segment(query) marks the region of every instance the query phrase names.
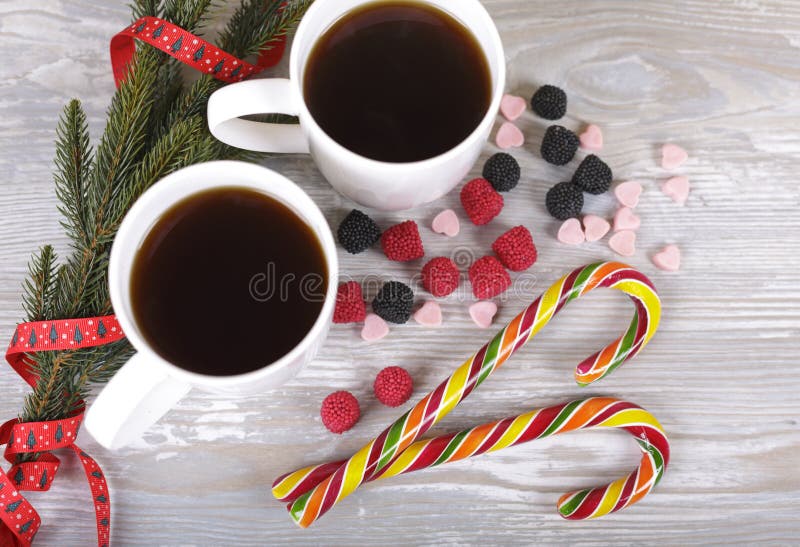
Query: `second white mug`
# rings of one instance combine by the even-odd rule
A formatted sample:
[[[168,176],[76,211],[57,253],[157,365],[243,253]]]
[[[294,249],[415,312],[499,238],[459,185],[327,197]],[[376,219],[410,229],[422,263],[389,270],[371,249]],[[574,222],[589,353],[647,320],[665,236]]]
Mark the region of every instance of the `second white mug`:
[[[492,128],[505,86],[505,57],[499,34],[490,16],[478,0],[417,0],[451,14],[472,32],[484,52],[491,75],[491,102],[486,114],[472,133],[463,141],[443,154],[421,161],[402,163],[381,162],[358,155],[339,144],[327,135],[314,120],[303,98],[303,77],[307,61],[318,38],[341,16],[373,0],[316,0],[307,12],[297,30],[290,54],[290,78],[252,80],[227,86],[214,93],[208,102],[208,123],[212,134],[223,142],[237,147],[261,152],[310,153],[323,175],[336,190],[362,205],[383,210],[400,210],[409,209],[437,199],[451,190],[462,180],[477,160]],[[269,124],[243,119],[245,115],[279,113],[299,116],[299,125]]]

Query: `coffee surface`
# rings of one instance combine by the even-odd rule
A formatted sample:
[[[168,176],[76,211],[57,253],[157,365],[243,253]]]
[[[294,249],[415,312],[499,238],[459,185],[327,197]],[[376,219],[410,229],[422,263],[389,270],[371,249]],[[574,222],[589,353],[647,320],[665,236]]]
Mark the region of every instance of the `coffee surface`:
[[[321,244],[310,227],[288,207],[266,195],[246,188],[225,188],[198,193],[175,205],[160,218],[144,240],[134,261],[130,288],[134,317],[145,339],[166,360],[186,370],[209,375],[234,375],[254,370],[273,362],[287,353],[305,337],[320,314],[328,281],[328,273]]]
[[[486,57],[476,39],[467,28],[450,15],[434,7],[408,1],[383,1],[365,5],[344,15],[319,38],[308,59],[303,82],[305,100],[314,119],[329,136],[348,149],[365,157],[386,162],[411,162],[431,158],[452,149],[472,133],[486,114],[491,100],[491,77]]]

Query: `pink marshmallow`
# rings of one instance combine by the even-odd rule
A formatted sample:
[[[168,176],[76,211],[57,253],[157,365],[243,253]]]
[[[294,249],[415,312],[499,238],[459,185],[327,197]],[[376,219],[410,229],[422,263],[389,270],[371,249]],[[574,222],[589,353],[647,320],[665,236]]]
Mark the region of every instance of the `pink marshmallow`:
[[[479,301],[469,306],[469,314],[475,324],[481,328],[487,328],[492,325],[493,319],[497,312],[497,305],[491,301]]]
[[[611,227],[610,223],[604,218],[594,215],[585,215],[583,218],[583,224],[586,241],[593,242],[601,239],[610,231]]]
[[[586,127],[586,128],[579,136],[580,143],[582,148],[591,151],[598,151],[602,150],[604,143],[603,135],[601,130],[597,125],[591,124]]]
[[[557,238],[559,242],[570,245],[579,245],[585,241],[585,235],[580,222],[577,218],[570,218],[563,223],[559,229],[557,234]]]
[[[688,178],[684,176],[676,176],[678,177],[673,177],[662,183],[661,188],[662,192],[669,197],[675,202],[681,205],[685,205],[690,192],[690,183]]]
[[[416,311],[413,316],[416,322],[423,326],[432,327],[436,327],[442,325],[442,313],[440,305],[434,301],[426,301],[421,308]]]
[[[626,230],[615,233],[609,240],[608,245],[613,251],[622,256],[629,257],[635,255],[635,249],[636,233],[630,230]]]
[[[628,181],[618,184],[614,189],[614,194],[618,201],[623,205],[630,208],[635,208],[638,204],[643,189],[641,184],[636,181]]]
[[[371,313],[366,316],[361,333],[362,339],[368,342],[376,341],[385,337],[389,332],[388,324],[380,317],[373,313]]]
[[[433,219],[431,227],[433,231],[451,237],[456,236],[460,230],[460,222],[455,212],[451,209],[447,209],[442,211]]]
[[[519,118],[525,111],[527,107],[527,102],[524,98],[508,94],[503,96],[500,105],[500,110],[503,116],[509,121],[513,121]]]
[[[617,232],[629,230],[630,231],[634,231],[639,229],[641,225],[641,219],[628,207],[620,207],[617,211],[614,217],[614,231]]]
[[[496,143],[499,148],[503,149],[507,149],[515,147],[521,147],[524,143],[524,136],[520,129],[510,122],[504,122],[499,129],[496,135]]]
[[[667,170],[673,170],[683,165],[688,158],[688,154],[684,149],[677,145],[669,143],[662,146],[662,167]]]
[[[652,258],[653,263],[660,269],[667,271],[676,271],[680,269],[681,261],[681,256],[680,249],[675,245],[666,245],[659,253],[655,254]]]

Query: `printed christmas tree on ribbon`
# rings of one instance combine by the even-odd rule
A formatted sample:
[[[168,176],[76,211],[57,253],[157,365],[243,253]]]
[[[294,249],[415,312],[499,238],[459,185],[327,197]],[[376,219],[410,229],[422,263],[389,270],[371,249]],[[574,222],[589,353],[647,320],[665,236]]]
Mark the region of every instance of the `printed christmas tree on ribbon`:
[[[43,472],[39,482],[39,486],[42,490],[46,487],[47,483],[47,473],[46,468]]]
[[[83,337],[78,326],[76,326],[73,339],[78,344],[82,343]]]
[[[32,429],[29,432],[27,439],[27,443],[28,448],[33,449],[36,445],[36,441],[34,433]]]
[[[97,332],[98,336],[102,338],[106,336],[107,330],[102,320],[100,320],[98,325]]]
[[[55,441],[59,444],[63,438],[63,430],[61,424],[58,424],[54,437]]]
[[[34,347],[37,341],[37,338],[34,330],[31,330],[31,333],[29,339],[29,345],[30,347]]]
[[[193,56],[193,60],[196,62],[201,60],[203,58],[205,51],[205,44],[202,44],[195,52]]]
[[[49,336],[51,343],[55,343],[58,339],[58,334],[54,323],[51,327],[50,331]]]
[[[183,37],[181,35],[170,47],[171,51],[174,53],[180,50],[182,46],[183,41]]]
[[[157,28],[152,34],[152,38],[156,38],[160,37],[164,30],[164,26],[163,24]]]
[[[21,468],[17,468],[17,470],[15,474],[13,479],[17,486],[21,485],[24,479],[24,476],[22,471]]]
[[[22,504],[22,499],[15,501],[8,504],[6,508],[6,512],[8,513],[12,513],[16,511],[18,507]]]
[[[21,524],[20,530],[22,533],[26,533],[33,523],[33,520],[30,520],[28,521],[22,525]]]

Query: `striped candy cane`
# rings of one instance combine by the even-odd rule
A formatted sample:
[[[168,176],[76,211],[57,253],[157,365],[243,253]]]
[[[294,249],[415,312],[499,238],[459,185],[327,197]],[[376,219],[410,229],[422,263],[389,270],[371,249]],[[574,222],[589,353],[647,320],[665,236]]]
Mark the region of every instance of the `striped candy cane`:
[[[622,336],[579,364],[575,372],[576,381],[581,385],[587,385],[607,375],[642,349],[655,333],[660,319],[660,301],[654,287],[647,277],[631,267],[621,263],[610,262],[595,264],[580,268],[563,277],[517,316],[488,343],[466,361],[447,379],[412,408],[350,458],[325,474],[313,472],[304,478],[290,474],[294,481],[284,479],[272,490],[277,499],[291,499],[288,508],[293,520],[302,527],[308,526],[363,483],[377,477],[415,441],[466,397],[517,350],[533,337],[569,302],[599,287],[613,288],[626,293],[634,303],[635,314],[627,330]]]
[[[368,480],[376,480],[456,461],[488,452],[492,452],[533,440],[580,429],[603,428],[619,428],[628,432],[636,439],[643,454],[639,466],[630,474],[604,486],[567,493],[560,498],[557,505],[559,513],[565,518],[573,520],[596,518],[622,509],[642,499],[660,480],[668,464],[670,451],[668,441],[661,426],[650,413],[631,403],[612,398],[595,397],[549,407],[455,433],[413,443],[379,473]],[[346,460],[302,469],[278,478],[273,486],[274,490],[283,490],[287,485],[300,484],[316,474],[321,480],[347,461]],[[282,500],[291,502],[299,490],[293,488]]]

